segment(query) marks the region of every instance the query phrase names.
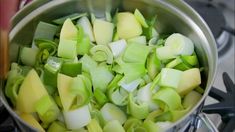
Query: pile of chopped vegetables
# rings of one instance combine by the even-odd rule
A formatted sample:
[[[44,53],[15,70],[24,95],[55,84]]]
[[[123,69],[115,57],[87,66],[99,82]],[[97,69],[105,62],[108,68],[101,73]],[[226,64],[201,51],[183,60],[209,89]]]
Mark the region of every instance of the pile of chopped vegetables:
[[[110,13],[106,13],[106,18],[96,18],[94,14],[91,14],[91,21],[87,13],[81,14],[75,13],[55,20],[50,23],[42,22],[38,22],[31,47],[21,47],[18,63],[12,63],[8,76],[5,92],[6,95],[21,118],[26,122],[40,131],[57,132],[61,131],[116,132],[135,132],[139,131],[144,132],[151,132],[162,131],[170,127],[172,123],[176,121],[187,113],[200,99],[204,91],[200,86],[201,82],[200,68],[193,42],[187,37],[179,33],[175,33],[168,35],[159,34],[155,27],[156,23],[156,17],[146,20],[137,8],[134,13],[128,12],[117,12],[112,16]]]

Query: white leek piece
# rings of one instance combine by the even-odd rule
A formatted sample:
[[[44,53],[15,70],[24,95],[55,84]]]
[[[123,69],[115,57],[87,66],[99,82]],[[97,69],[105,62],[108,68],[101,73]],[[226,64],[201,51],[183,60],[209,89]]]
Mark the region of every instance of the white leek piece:
[[[136,88],[137,90],[137,88],[142,81],[142,79],[140,79],[140,78],[133,81],[129,83],[126,83],[125,81],[125,77],[117,84],[120,86],[126,90],[126,91],[131,92],[133,92]]]
[[[110,103],[106,103],[100,110],[102,116],[105,122],[109,122],[115,120],[116,120],[121,124],[123,124],[127,119],[126,115],[125,114],[121,109],[114,105]]]
[[[113,54],[114,58],[116,58],[122,54],[126,48],[127,44],[125,40],[126,39],[122,39],[114,42],[109,43],[109,46]]]
[[[108,47],[104,45],[97,45],[93,47],[90,49],[90,52],[92,56],[93,60],[100,62],[106,61],[108,64],[112,64],[113,60],[113,56],[112,53]]]
[[[96,41],[97,44],[106,45],[112,41],[113,34],[114,24],[111,23],[103,20],[96,19],[94,22],[93,29]]]
[[[159,86],[167,87],[178,88],[182,75],[183,72],[181,71],[169,68],[163,68],[161,71],[160,75],[161,75],[159,82]]]
[[[66,125],[68,129],[73,129],[71,130],[79,129],[87,125],[88,125],[91,120],[90,112],[88,106],[89,105],[86,105],[84,106],[74,110],[70,111],[63,112],[65,120]]]
[[[175,55],[191,55],[194,51],[194,45],[192,41],[193,40],[191,40],[187,37],[183,35],[178,33],[175,33],[171,35],[166,39],[165,46],[170,46]]]
[[[133,14],[129,12],[121,12],[123,13],[118,13],[117,16],[117,32],[119,37],[125,39],[131,38],[136,36],[140,36],[138,35],[142,34],[142,28],[140,23],[138,22]]]
[[[156,125],[157,126],[159,131],[163,132],[168,130],[170,127],[171,129],[171,127],[173,123],[168,121],[164,121],[166,122],[157,122]]]
[[[146,37],[144,36],[136,36],[138,37],[131,38],[126,41],[129,43],[137,43],[145,45],[147,44]]]
[[[124,128],[122,126],[117,120],[113,120],[113,121],[107,123],[104,127],[103,131],[105,132],[109,132],[113,131],[114,132],[125,132]]]
[[[73,59],[75,58],[77,54],[76,47],[77,42],[72,40],[69,40],[61,39],[59,43],[58,50],[58,56],[61,57],[68,59]]]
[[[80,59],[80,61],[82,64],[82,70],[88,73],[90,73],[91,69],[92,69],[97,66],[97,62],[92,59],[91,57],[86,54]]]
[[[177,57],[174,53],[172,48],[169,46],[166,46],[162,47],[156,48],[156,52],[157,58],[161,60],[165,60],[175,58]]]
[[[139,104],[144,103],[148,104],[150,112],[158,109],[158,105],[157,104],[153,102],[152,97],[152,93],[150,88],[152,84],[153,83],[150,83],[146,85],[138,90],[137,95],[137,101]]]
[[[85,34],[88,35],[91,41],[94,42],[95,40],[93,32],[93,29],[89,20],[85,15],[84,17],[80,18],[77,23],[83,28]]]
[[[144,28],[148,28],[149,27],[144,17],[141,12],[137,9],[136,9],[134,13],[135,17],[138,21]]]
[[[25,65],[31,66],[35,66],[34,65],[36,61],[38,52],[39,52],[38,49],[34,48],[23,47],[21,51],[20,52],[20,58],[21,62]]]

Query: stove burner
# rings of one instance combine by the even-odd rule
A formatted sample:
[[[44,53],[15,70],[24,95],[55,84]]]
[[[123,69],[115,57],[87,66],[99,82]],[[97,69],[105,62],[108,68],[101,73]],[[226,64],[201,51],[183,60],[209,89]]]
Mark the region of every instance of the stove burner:
[[[219,103],[208,105],[203,107],[203,111],[206,113],[210,114],[217,113],[220,115],[221,115],[223,124],[221,130],[223,130],[225,132],[229,132],[233,130],[235,130],[235,92],[235,85],[227,73],[223,73],[223,79],[225,87],[226,87],[227,93],[224,92],[216,88],[212,87],[211,92],[210,90],[209,96],[219,101]]]

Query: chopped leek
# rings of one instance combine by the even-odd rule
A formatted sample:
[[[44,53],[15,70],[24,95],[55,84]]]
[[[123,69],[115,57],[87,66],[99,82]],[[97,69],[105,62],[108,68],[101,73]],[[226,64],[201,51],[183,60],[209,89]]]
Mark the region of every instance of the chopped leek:
[[[93,29],[89,20],[86,16],[84,16],[80,18],[77,23],[78,24],[83,28],[84,32],[87,36],[89,36],[90,39],[93,43],[95,40],[93,32]]]
[[[44,67],[49,71],[54,74],[58,72],[60,69],[62,65],[62,61],[58,58],[54,57],[49,57],[47,61],[47,62]]]
[[[20,58],[21,62],[25,65],[31,66],[35,66],[34,65],[36,62],[38,51],[38,49],[29,48],[27,47],[23,47],[21,50],[20,54]]]
[[[66,131],[66,128],[64,124],[58,121],[56,121],[52,123],[49,127],[47,131],[50,132],[62,132]]]
[[[130,93],[129,95],[129,99],[128,106],[127,106],[129,114],[130,114],[134,117],[138,119],[143,119],[147,117],[149,113],[149,109],[148,104],[145,103],[137,104],[134,99],[133,94],[134,93]]]
[[[135,17],[138,21],[144,28],[148,28],[148,25],[144,17],[138,9],[135,9],[134,16],[135,14]]]
[[[64,62],[62,65],[60,73],[62,73],[69,76],[74,77],[75,77],[79,74],[81,74],[82,70],[82,64],[78,62],[77,63],[69,62]]]
[[[156,77],[156,76],[160,71],[162,67],[160,60],[158,59],[155,53],[156,52],[152,53],[151,53],[147,59],[147,66],[148,74],[152,80],[153,79]]]
[[[144,36],[136,36],[138,37],[131,38],[126,41],[130,44],[133,43],[137,43],[145,45],[147,44],[146,39],[146,37]]]
[[[166,46],[162,47],[156,48],[156,53],[157,57],[161,60],[165,60],[169,59],[176,58],[176,56],[173,52],[173,49],[169,46]]]
[[[98,103],[102,106],[106,103],[108,102],[108,100],[105,94],[99,89],[95,89],[94,94],[95,97]]]
[[[78,34],[77,41],[78,45],[77,43],[77,54],[82,55],[89,53],[89,51],[91,47],[91,43],[89,37],[89,35],[88,37],[85,33],[84,35],[84,30],[82,26],[78,24],[77,26],[78,30]]]
[[[142,81],[142,79],[137,79],[129,83],[126,83],[126,81],[124,77],[119,83],[119,87],[120,86],[126,90],[126,91],[131,92],[133,92],[136,88],[137,90],[137,88],[140,84]]]
[[[61,57],[69,59],[71,59],[75,58],[77,53],[76,52],[76,41],[70,40],[65,40],[61,39],[58,47],[58,56]]]
[[[159,82],[159,86],[167,87],[178,88],[181,78],[182,74],[182,71],[177,70],[168,68],[164,68],[161,70],[160,77],[161,75]]]
[[[107,46],[103,45],[99,45],[92,47],[90,51],[91,54],[93,59],[94,60],[98,62],[102,62],[105,61],[109,64],[112,64],[113,60],[113,56],[112,53]]]
[[[182,60],[178,57],[176,58],[172,61],[167,64],[166,67],[167,68],[173,68],[182,62]]]
[[[119,124],[121,123],[116,120],[114,120],[109,122],[104,126],[104,127],[103,131],[106,132],[111,132],[109,131],[118,132],[125,132],[125,131],[121,124]]]
[[[88,125],[87,126],[88,131],[91,132],[103,132],[102,128],[101,127],[97,121],[96,119],[92,119]]]
[[[84,106],[71,111],[65,111],[63,112],[65,120],[66,125],[68,129],[70,129],[74,130],[79,129],[89,124],[91,120],[91,117],[90,112],[88,106],[89,105],[86,105]]]
[[[111,102],[112,101],[115,105],[122,106],[123,106],[127,104],[128,92],[125,90],[121,88],[117,87],[113,87],[109,89],[108,90],[108,96]]]
[[[79,14],[80,13],[75,13],[73,14],[72,14],[59,18],[52,21],[54,23],[60,25],[62,25],[68,18],[73,21],[74,20],[79,19],[81,17],[87,16],[87,13],[83,13]]]
[[[136,118],[131,117],[129,118],[128,119],[125,123],[124,125],[124,129],[128,132],[131,131],[135,131],[136,128],[140,126],[141,126],[142,122],[140,119],[136,119]]]
[[[192,91],[190,92],[185,96],[182,104],[183,104],[184,108],[194,107],[192,106],[196,105],[197,102],[201,99],[202,95],[199,93],[195,91]]]
[[[113,54],[114,58],[116,58],[120,56],[125,50],[127,45],[126,41],[123,39],[113,42],[109,43],[109,46]]]
[[[97,67],[97,62],[92,59],[91,57],[86,54],[80,59],[80,61],[82,64],[82,70],[86,72],[90,73],[90,72],[93,68]]]
[[[116,120],[121,124],[123,124],[127,119],[126,115],[125,114],[122,110],[113,104],[109,103],[106,103],[100,110],[103,118],[106,122],[110,122],[111,121]]]

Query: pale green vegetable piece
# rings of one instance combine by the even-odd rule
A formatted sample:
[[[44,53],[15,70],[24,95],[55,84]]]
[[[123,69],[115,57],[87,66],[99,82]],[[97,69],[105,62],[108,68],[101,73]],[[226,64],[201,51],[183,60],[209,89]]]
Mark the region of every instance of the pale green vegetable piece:
[[[103,132],[103,131],[101,127],[96,119],[92,119],[88,125],[87,126],[88,131],[91,132]]]
[[[104,127],[103,131],[106,132],[125,132],[124,128],[122,126],[117,120],[113,120],[113,121],[108,122]]]
[[[137,104],[134,100],[133,93],[130,93],[129,96],[129,100],[127,108],[128,109],[127,112],[134,117],[138,119],[143,119],[147,117],[149,113],[149,107],[147,103],[145,103]]]
[[[164,121],[166,122],[157,122],[156,125],[159,131],[159,132],[163,132],[166,131],[170,128],[171,128],[173,123],[169,121]]]
[[[72,19],[67,18],[69,19],[66,19],[62,27],[60,34],[60,39],[72,40],[76,40],[77,38],[77,29],[76,27],[71,20]]]
[[[167,68],[163,68],[161,71],[160,75],[159,86],[168,87],[177,88],[177,90],[182,76],[182,74],[183,72],[178,70]]]
[[[137,127],[141,126],[142,122],[140,119],[132,118],[134,117],[129,117],[127,121],[126,121],[124,125],[124,129],[128,132],[130,131],[134,131]]]
[[[20,52],[20,59],[23,64],[29,66],[34,66],[35,63],[37,58],[38,50],[38,49],[31,48],[25,47],[23,47]]]
[[[127,46],[127,44],[125,40],[126,39],[122,39],[114,42],[109,43],[108,45],[110,48],[113,54],[114,58],[116,58],[120,56],[125,50]]]
[[[136,88],[137,90],[137,88],[140,84],[142,82],[142,78],[141,80],[140,78],[128,83],[126,83],[125,77],[121,80],[120,81],[118,84],[120,86],[124,89],[129,92],[133,92]]]
[[[131,43],[137,43],[145,45],[147,44],[146,37],[144,36],[136,36],[138,37],[131,38],[126,41],[130,44]]]
[[[95,38],[97,44],[104,45],[106,45],[112,41],[113,34],[114,24],[111,23],[103,20],[96,19],[94,22],[93,26],[93,30]]]
[[[201,84],[201,79],[200,70],[197,68],[193,68],[188,70],[187,70],[182,73],[182,77],[181,78],[178,86],[176,90],[180,95],[184,95],[188,93],[195,88]]]
[[[178,33],[175,33],[171,35],[166,39],[165,44],[165,46],[169,46],[171,47],[174,54],[175,55],[191,55],[194,51],[194,45],[192,41],[187,37],[183,35]]]
[[[166,46],[162,47],[156,48],[156,53],[157,57],[161,60],[165,60],[175,58],[177,57],[174,53],[172,48],[169,46]]]
[[[165,109],[165,105],[166,106],[171,110],[181,109],[182,108],[181,103],[181,98],[175,90],[171,88],[164,88],[160,89],[157,93],[153,95],[153,100],[157,102],[155,103],[159,103],[157,104],[163,109]]]
[[[152,80],[157,76],[155,75],[158,75],[161,70],[162,66],[161,62],[157,57],[155,51],[154,53],[150,53],[150,54],[147,59],[147,67],[146,65],[148,73],[148,74]]]
[[[88,125],[91,120],[90,112],[89,109],[88,105],[86,105],[84,106],[74,110],[69,111],[65,111],[63,112],[66,125],[68,129],[70,129],[74,130],[79,129],[87,125]]]
[[[64,124],[58,121],[56,121],[52,123],[49,127],[47,131],[50,132],[62,132],[66,131],[66,128]]]
[[[59,43],[58,49],[58,53],[57,53],[59,57],[65,58],[68,59],[73,59],[75,58],[77,54],[76,47],[77,42],[72,40],[69,40],[61,39]]]
[[[153,121],[145,121],[142,126],[144,127],[147,132],[158,132],[159,131],[157,126],[156,125]]]
[[[164,67],[169,68],[173,68],[179,64],[183,62],[182,61],[178,56],[177,58],[170,62]]]
[[[90,40],[93,42],[95,42],[95,40],[93,32],[93,28],[89,20],[86,16],[84,16],[77,21],[77,22],[83,29],[85,34],[89,36]]]
[[[104,45],[97,45],[95,46],[90,49],[90,53],[92,56],[93,60],[100,62],[106,61],[108,64],[112,64],[113,62],[113,57],[112,53],[108,47]]]
[[[150,112],[158,109],[158,105],[152,100],[152,92],[150,88],[152,84],[153,83],[150,83],[146,85],[138,90],[137,95],[137,102],[140,104],[144,103],[148,104]]]
[[[101,113],[103,118],[104,119],[106,123],[111,121],[116,120],[121,124],[123,124],[127,119],[127,118],[124,112],[119,108],[113,104],[109,103],[106,103],[100,110]]]
[[[142,28],[139,22],[138,22],[133,14],[129,12],[121,12],[123,13],[118,13],[117,16],[117,30],[118,36],[122,39],[126,39],[138,36],[142,34]]]
[[[97,62],[92,59],[91,57],[86,54],[79,60],[82,64],[82,70],[88,73],[90,73],[90,72],[93,68],[97,67]]]
[[[102,90],[104,92],[105,92],[109,83],[110,82],[111,82],[114,76],[113,75],[106,67],[102,66],[97,66],[99,67],[94,67],[91,71],[91,73],[90,71],[93,87],[94,89],[98,88]]]
[[[182,104],[183,104],[184,108],[194,107],[202,97],[202,95],[195,91],[192,91],[190,92],[185,96]]]
[[[144,17],[141,12],[137,9],[136,8],[134,13],[135,17],[138,21],[144,28],[148,28],[149,27]]]
[[[145,75],[147,70],[145,68],[145,64],[143,63],[123,63],[121,66],[123,73],[124,71],[125,78],[124,76],[125,80],[124,78],[125,82],[124,80],[125,83],[129,83],[137,79],[139,79]]]

